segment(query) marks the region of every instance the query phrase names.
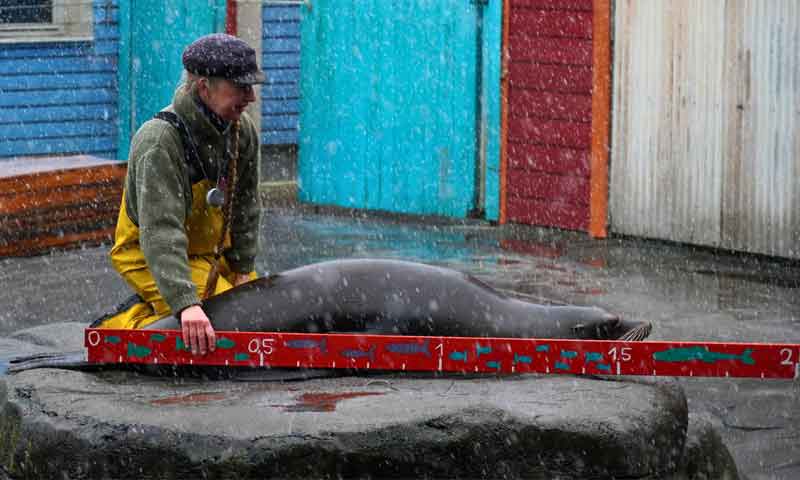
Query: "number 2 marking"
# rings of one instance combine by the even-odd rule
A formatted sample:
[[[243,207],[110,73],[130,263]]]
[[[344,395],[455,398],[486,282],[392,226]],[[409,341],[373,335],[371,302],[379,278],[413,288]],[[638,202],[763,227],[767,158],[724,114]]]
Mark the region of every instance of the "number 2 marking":
[[[784,348],[780,350],[781,361],[781,365],[791,365],[793,364],[792,357],[792,350],[788,348]]]

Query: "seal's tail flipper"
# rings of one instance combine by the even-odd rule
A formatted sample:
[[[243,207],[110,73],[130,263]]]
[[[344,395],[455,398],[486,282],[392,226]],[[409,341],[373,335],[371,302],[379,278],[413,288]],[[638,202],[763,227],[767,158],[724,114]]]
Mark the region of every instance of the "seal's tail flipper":
[[[652,324],[648,322],[642,322],[637,325],[622,335],[618,340],[623,341],[641,341],[648,337],[652,330]]]
[[[74,351],[76,352],[56,353],[47,353],[13,358],[9,361],[8,372],[13,373],[40,368],[55,368],[81,370],[85,371],[100,367],[100,364],[92,364],[87,361],[85,351]]]

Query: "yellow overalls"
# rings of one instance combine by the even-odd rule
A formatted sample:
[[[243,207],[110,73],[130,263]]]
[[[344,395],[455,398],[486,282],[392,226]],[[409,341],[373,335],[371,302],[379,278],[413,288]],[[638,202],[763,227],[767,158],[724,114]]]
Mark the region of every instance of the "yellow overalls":
[[[171,313],[170,308],[162,297],[147,265],[139,243],[139,229],[130,219],[126,211],[124,192],[115,233],[115,242],[110,253],[113,266],[144,301],[103,320],[98,328],[109,328],[132,329],[142,328]],[[211,269],[214,256],[214,250],[219,240],[223,226],[223,218],[222,209],[209,207],[205,201],[207,192],[213,185],[205,178],[192,186],[192,205],[190,214],[185,223],[188,242],[188,257],[192,282],[196,285],[198,296],[203,299],[206,282]],[[233,275],[223,256],[219,261],[219,275],[213,295],[219,294],[233,287]],[[230,248],[230,234],[226,233],[224,248]],[[256,277],[255,272],[250,272],[251,280]]]

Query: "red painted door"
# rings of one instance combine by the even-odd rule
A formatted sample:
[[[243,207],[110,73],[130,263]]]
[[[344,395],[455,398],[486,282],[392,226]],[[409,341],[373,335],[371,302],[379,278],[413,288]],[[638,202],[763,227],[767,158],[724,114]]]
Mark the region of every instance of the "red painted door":
[[[588,230],[590,226],[593,58],[593,0],[511,0],[508,4],[507,62],[506,193],[506,219],[512,222],[556,227],[574,230]]]

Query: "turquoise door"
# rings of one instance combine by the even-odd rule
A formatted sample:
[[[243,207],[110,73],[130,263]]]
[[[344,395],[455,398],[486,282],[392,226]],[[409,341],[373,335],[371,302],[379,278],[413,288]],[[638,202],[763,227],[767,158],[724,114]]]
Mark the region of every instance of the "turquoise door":
[[[483,2],[467,0],[405,0],[399,3],[383,0],[313,0],[311,8],[302,7],[301,100],[298,179],[300,199],[306,202],[398,212],[462,217],[485,210],[487,193],[483,187],[493,167],[487,163],[485,136],[477,135],[487,111],[484,92],[482,46],[486,13]],[[495,47],[489,56],[496,56],[497,96],[499,100],[499,66],[501,9],[499,0],[493,0],[491,23],[496,24]]]
[[[182,69],[181,56],[183,48],[201,35],[224,30],[225,0],[119,0],[120,51],[118,77],[119,83],[119,112],[120,118],[118,158],[127,159],[131,136],[141,125],[171,101],[174,91],[180,80]]]

